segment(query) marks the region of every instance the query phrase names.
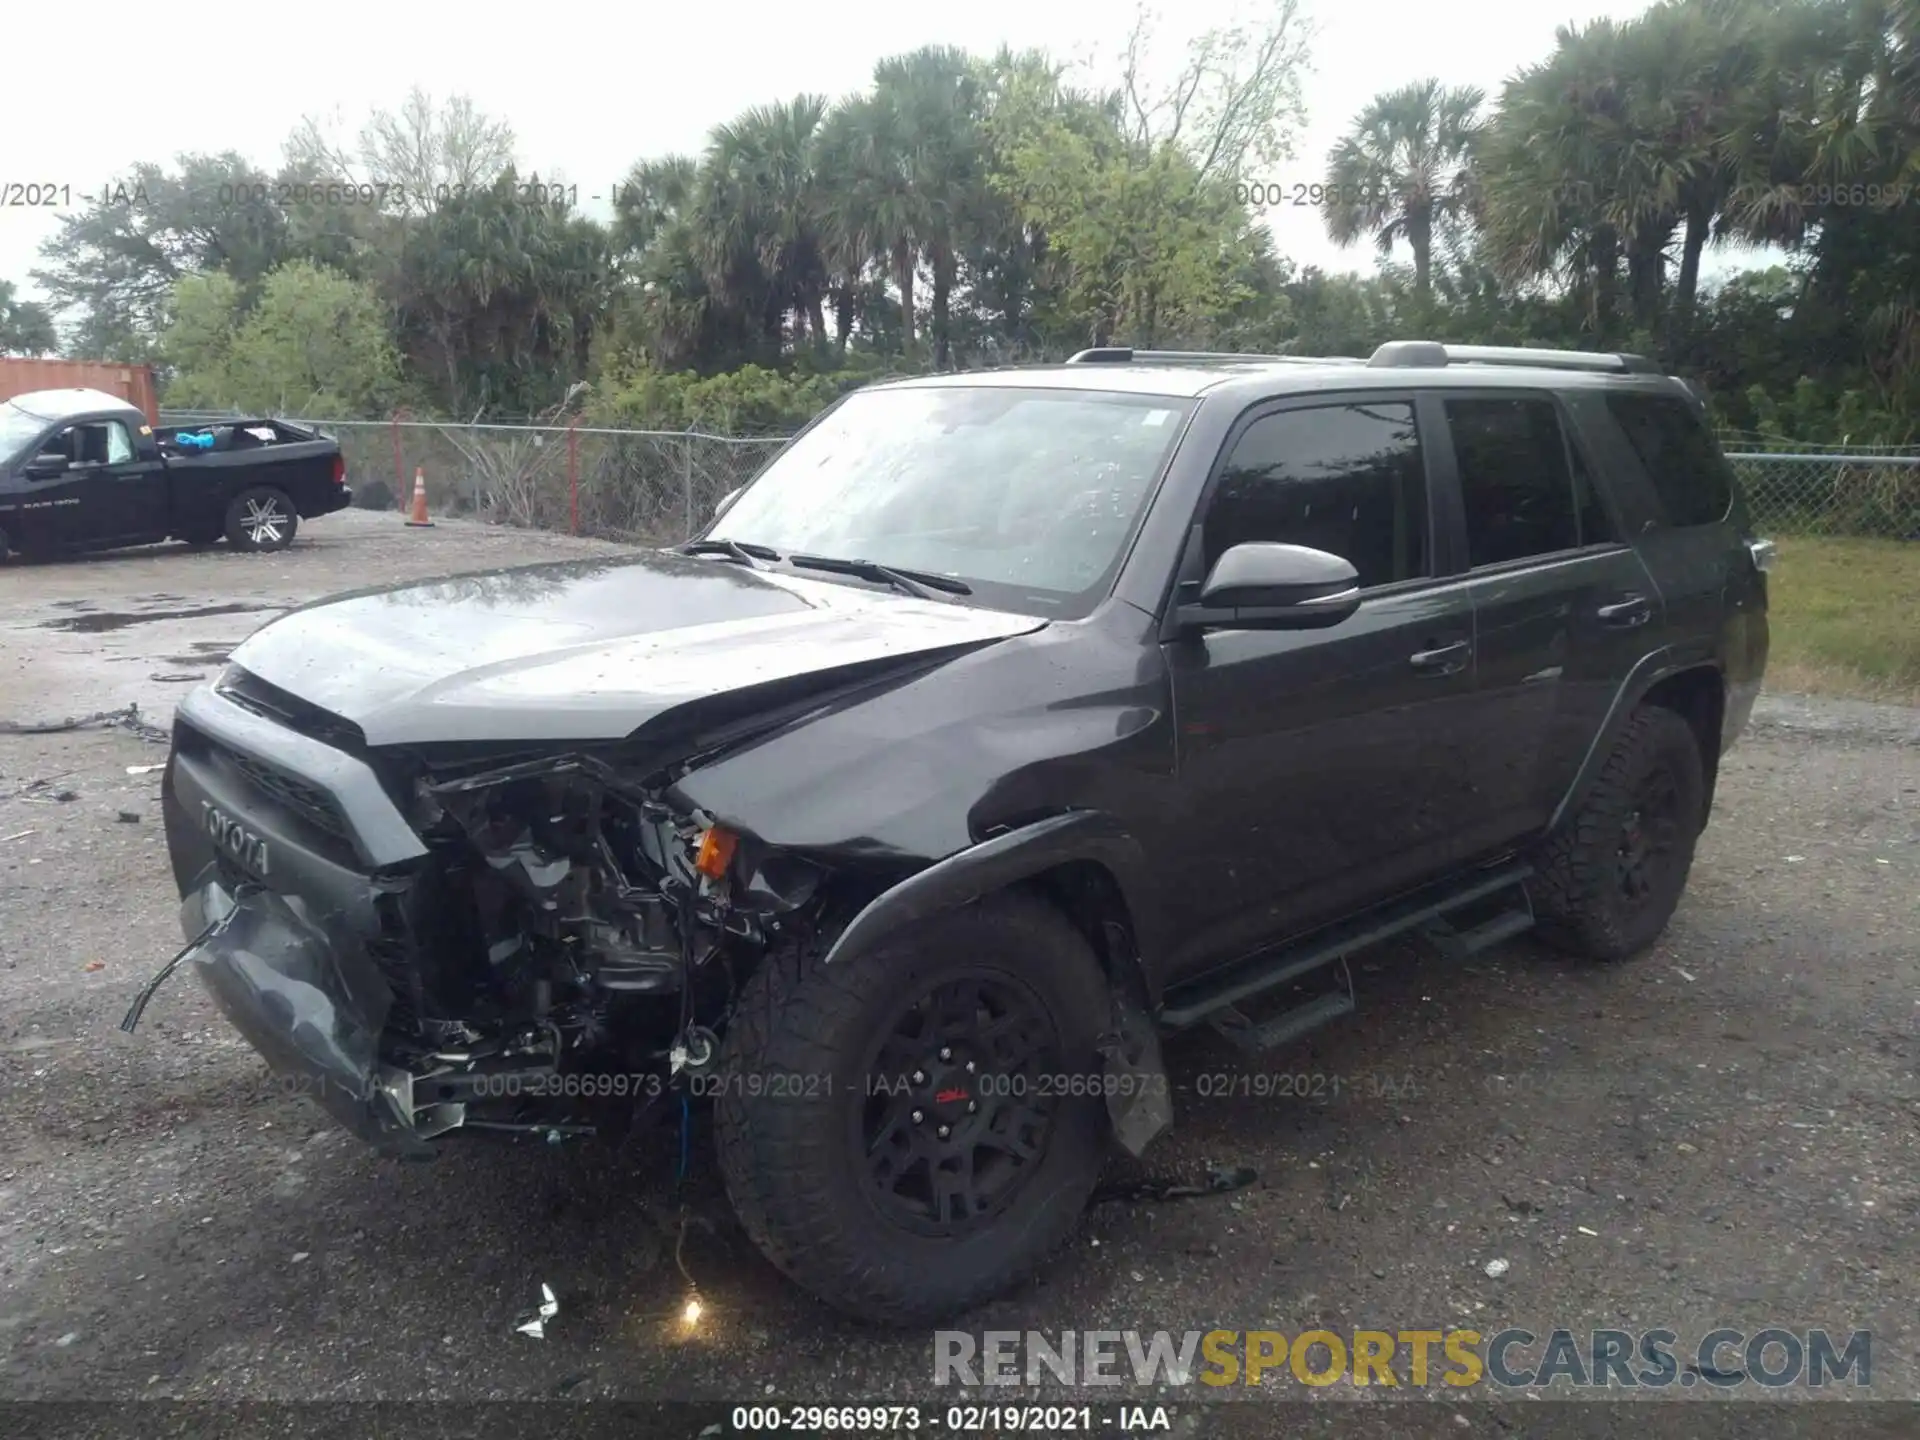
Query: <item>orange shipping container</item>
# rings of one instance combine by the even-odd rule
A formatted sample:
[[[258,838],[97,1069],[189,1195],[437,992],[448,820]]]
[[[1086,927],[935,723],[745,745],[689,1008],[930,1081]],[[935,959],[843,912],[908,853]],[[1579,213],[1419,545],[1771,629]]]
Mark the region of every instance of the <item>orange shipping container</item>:
[[[53,389],[88,388],[118,396],[144,412],[150,425],[158,425],[157,393],[152,372],[149,366],[73,360],[0,357],[0,402],[28,392]]]

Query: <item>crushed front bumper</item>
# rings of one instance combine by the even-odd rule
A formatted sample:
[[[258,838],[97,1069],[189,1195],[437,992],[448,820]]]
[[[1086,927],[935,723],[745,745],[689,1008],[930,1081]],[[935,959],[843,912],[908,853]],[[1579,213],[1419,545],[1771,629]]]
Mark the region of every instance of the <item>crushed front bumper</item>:
[[[397,998],[393,980],[376,962],[373,948],[382,938],[381,904],[405,891],[426,851],[365,764],[353,756],[252,713],[209,688],[200,688],[180,705],[162,791],[162,810],[186,939],[202,938],[185,959],[236,1029],[259,1051],[290,1092],[308,1096],[360,1138],[394,1154],[430,1154],[407,1086],[395,1084],[381,1064],[380,1042]]]
[[[331,937],[301,899],[243,886],[238,897],[216,878],[189,895],[181,905],[181,925],[188,939],[207,934],[187,959],[226,1017],[262,1056],[290,1092],[309,1097],[358,1137],[391,1153],[416,1155],[432,1153],[414,1126],[411,1109],[383,1078],[378,1043],[391,1005],[392,989],[362,948]]]

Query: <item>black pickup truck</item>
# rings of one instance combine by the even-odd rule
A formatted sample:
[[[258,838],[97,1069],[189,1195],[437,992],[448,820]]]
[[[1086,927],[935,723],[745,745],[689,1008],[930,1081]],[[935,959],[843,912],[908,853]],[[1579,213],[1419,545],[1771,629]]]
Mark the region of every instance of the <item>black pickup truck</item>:
[[[338,444],[310,430],[275,419],[235,419],[212,427],[152,428],[138,409],[103,391],[70,389],[30,392],[0,404],[0,561],[15,553],[34,554],[156,543],[170,538],[210,545],[224,536],[237,550],[278,550],[290,544],[300,521],[348,507],[352,498]],[[210,436],[203,449],[181,439],[183,435]]]

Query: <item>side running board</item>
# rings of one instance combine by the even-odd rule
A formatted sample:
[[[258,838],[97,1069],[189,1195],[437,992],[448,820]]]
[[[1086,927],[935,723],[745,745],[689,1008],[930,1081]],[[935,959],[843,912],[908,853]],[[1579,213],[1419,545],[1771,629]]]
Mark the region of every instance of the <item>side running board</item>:
[[[1178,1031],[1206,1021],[1244,1048],[1262,1050],[1284,1045],[1356,1009],[1351,976],[1343,962],[1356,952],[1410,931],[1421,931],[1447,958],[1462,959],[1521,933],[1533,925],[1534,916],[1523,886],[1533,867],[1511,861],[1494,869],[1414,891],[1360,917],[1333,925],[1277,950],[1263,951],[1169,992],[1158,1017],[1165,1028]],[[1240,1004],[1339,963],[1339,987],[1256,1023],[1239,1009]],[[1466,929],[1456,929],[1446,917],[1471,907],[1494,912]]]

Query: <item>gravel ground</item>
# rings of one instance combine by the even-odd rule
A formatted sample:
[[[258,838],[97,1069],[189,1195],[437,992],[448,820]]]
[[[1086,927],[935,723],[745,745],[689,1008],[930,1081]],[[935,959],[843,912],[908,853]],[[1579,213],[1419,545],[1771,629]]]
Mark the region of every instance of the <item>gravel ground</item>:
[[[1380,950],[1356,966],[1360,1013],[1255,1070],[1217,1040],[1186,1039],[1170,1053],[1179,1123],[1143,1167],[1153,1177],[1192,1179],[1210,1162],[1251,1167],[1259,1179],[1230,1197],[1096,1205],[1069,1252],[1023,1290],[968,1319],[966,1329],[1146,1329],[1672,1328],[1688,1343],[1716,1327],[1872,1330],[1873,1398],[1920,1400],[1920,1242],[1920,713],[1774,698],[1723,768],[1717,809],[1679,915],[1656,949],[1617,968],[1573,965],[1523,941],[1456,966],[1412,947]],[[854,1399],[927,1394],[933,1353],[926,1333],[870,1333],[834,1318],[790,1288],[750,1250],[712,1180],[697,1111],[691,1176],[677,1185],[677,1133],[558,1149],[472,1141],[414,1167],[377,1160],[277,1086],[190,980],[163,988],[136,1037],[115,1028],[133,992],[180,943],[156,800],[159,747],[117,730],[0,737],[0,1396],[27,1399]],[[317,523],[280,557],[157,550],[0,572],[0,719],[35,720],[135,703],[157,721],[186,684],[151,676],[211,672],[227,648],[274,609],[347,586],[611,548],[448,522],[427,533],[352,511]],[[543,1342],[512,1332],[545,1281],[562,1307]],[[692,1333],[680,1324],[685,1265],[707,1309]]]

